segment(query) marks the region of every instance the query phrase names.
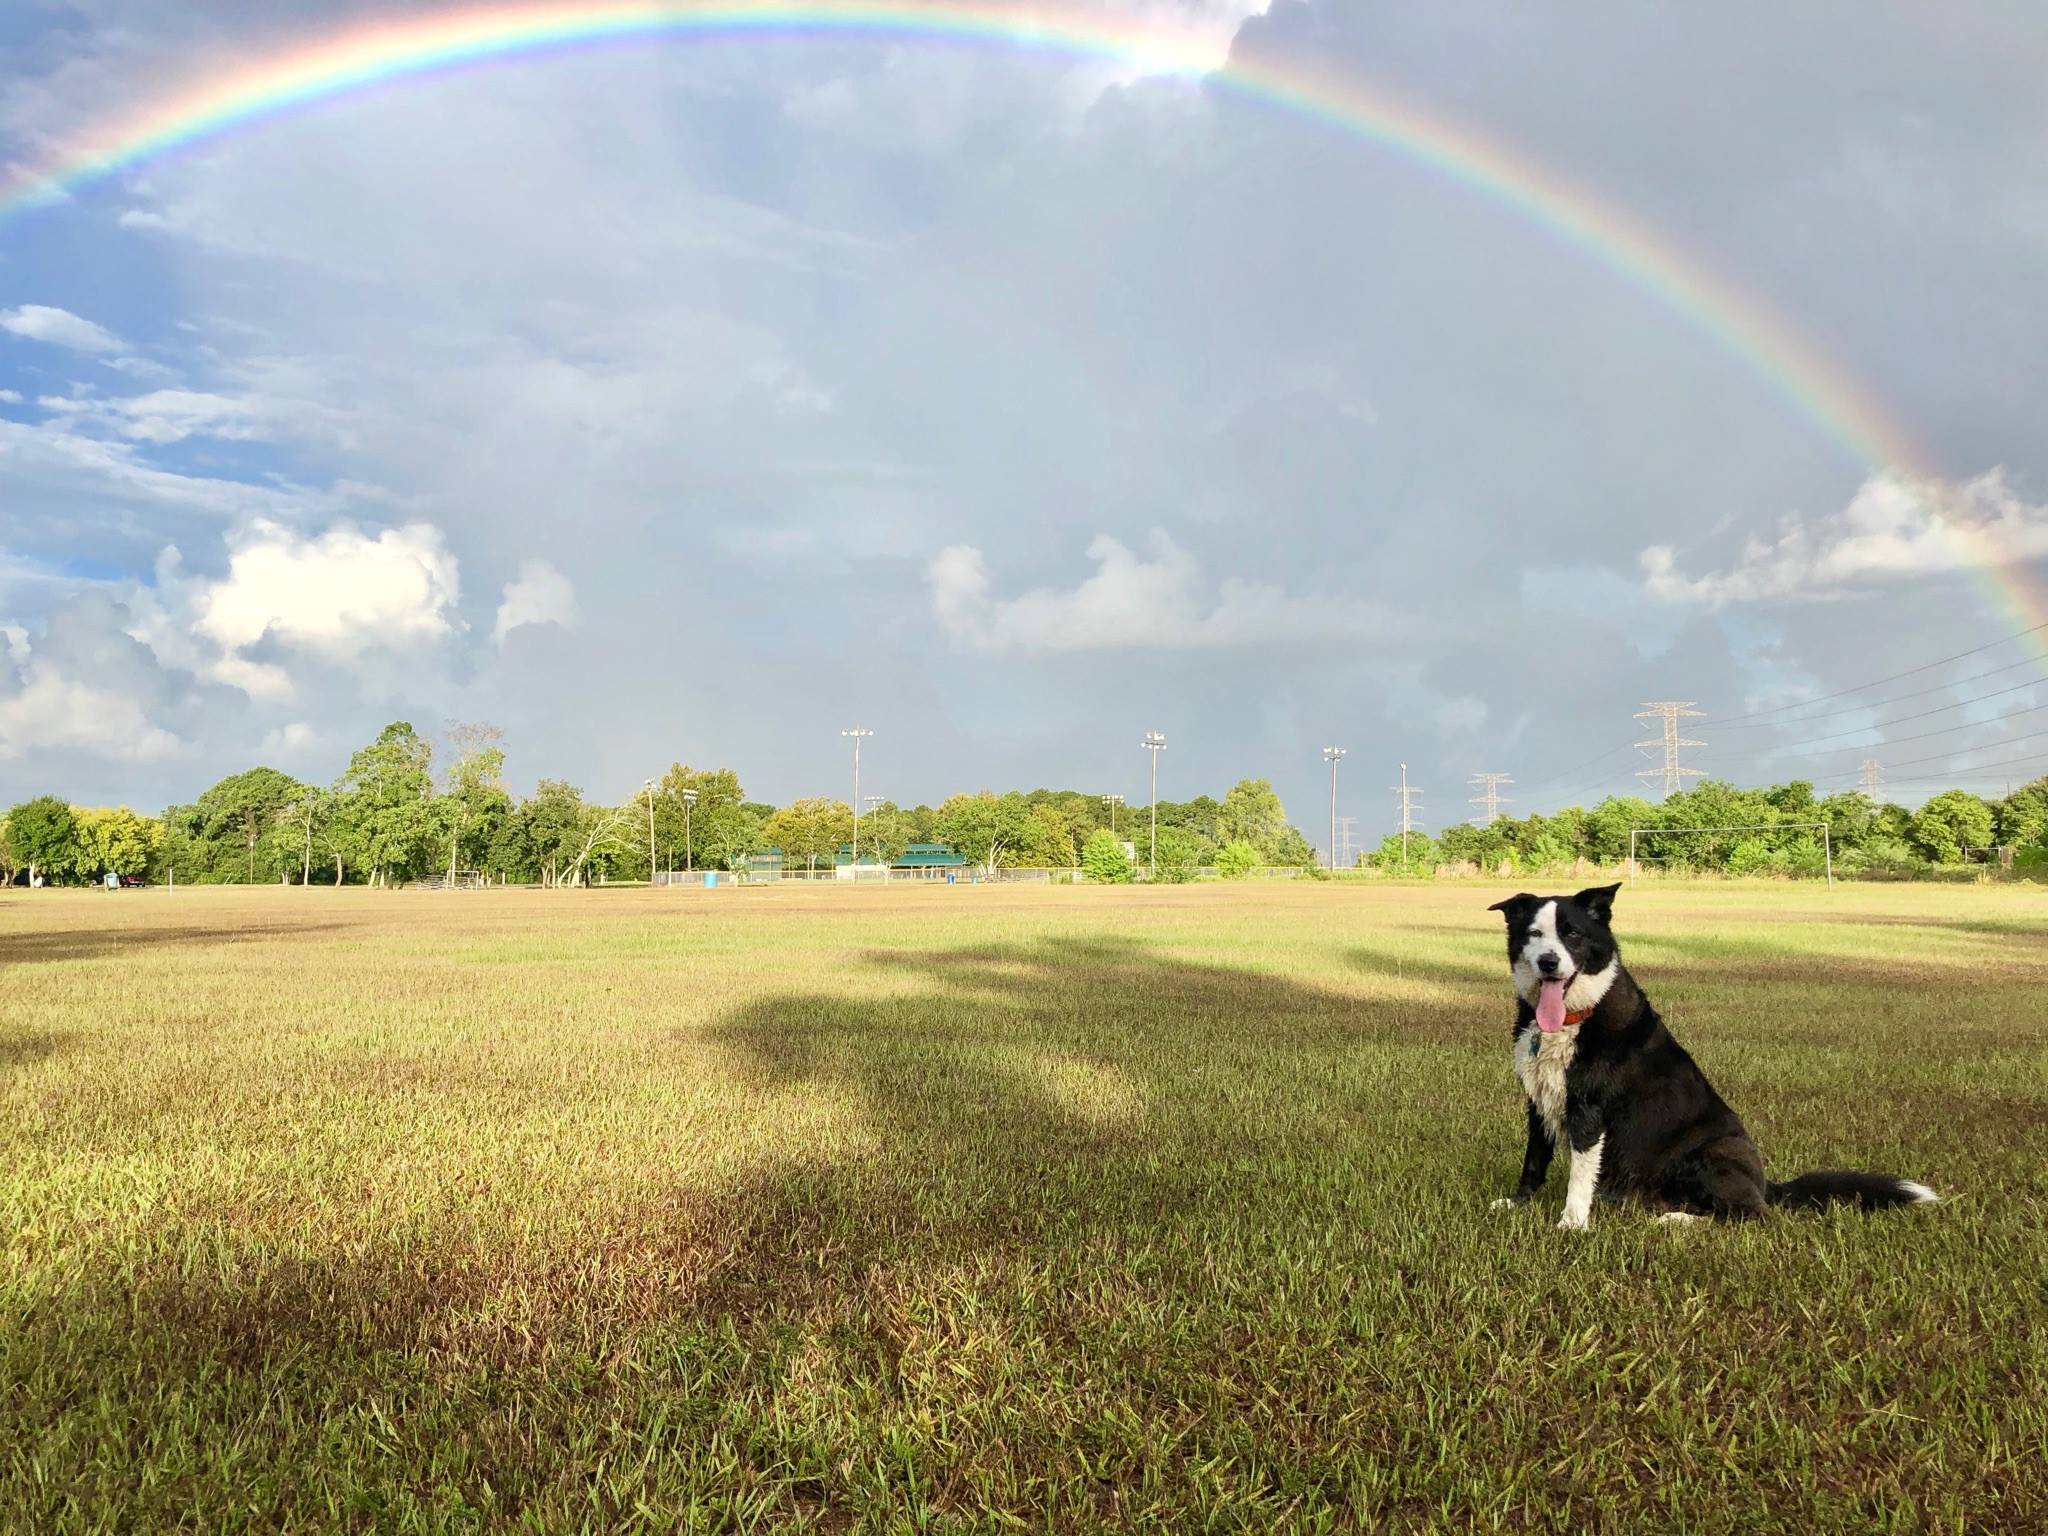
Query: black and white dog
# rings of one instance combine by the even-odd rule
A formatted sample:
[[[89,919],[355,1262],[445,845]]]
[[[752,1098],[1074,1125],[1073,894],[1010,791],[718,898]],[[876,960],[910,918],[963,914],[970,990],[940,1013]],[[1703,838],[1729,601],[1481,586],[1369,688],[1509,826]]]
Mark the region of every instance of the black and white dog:
[[[1526,1203],[1543,1185],[1558,1141],[1567,1140],[1572,1153],[1562,1229],[1585,1229],[1594,1197],[1630,1197],[1663,1211],[1667,1220],[1756,1217],[1769,1205],[1816,1210],[1834,1202],[1855,1202],[1867,1211],[1937,1199],[1926,1186],[1884,1174],[1816,1171],[1782,1184],[1766,1180],[1759,1152],[1740,1121],[1665,1026],[1620,959],[1610,925],[1619,884],[1552,898],[1520,893],[1489,908],[1505,913],[1508,953],[1518,1004],[1512,1039],[1514,1070],[1527,1095],[1527,1149],[1519,1183],[1496,1207]]]

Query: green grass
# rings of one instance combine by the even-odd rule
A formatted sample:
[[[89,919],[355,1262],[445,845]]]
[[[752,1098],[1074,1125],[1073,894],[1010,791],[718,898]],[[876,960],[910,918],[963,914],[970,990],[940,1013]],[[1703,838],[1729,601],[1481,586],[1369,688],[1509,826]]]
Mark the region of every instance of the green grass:
[[[1628,958],[1677,1031],[1746,1119],[1776,1177],[1814,1166],[1874,1167],[1923,1179],[1954,1198],[1932,1209],[1675,1230],[1606,1206],[1587,1235],[1554,1231],[1561,1174],[1540,1209],[1490,1213],[1518,1169],[1523,1121],[1507,1061],[1503,948],[1487,888],[1240,887],[433,894],[351,892],[13,893],[0,904],[0,1530],[991,1530],[2048,1531],[2048,897],[2025,888],[1650,885],[1620,904]]]

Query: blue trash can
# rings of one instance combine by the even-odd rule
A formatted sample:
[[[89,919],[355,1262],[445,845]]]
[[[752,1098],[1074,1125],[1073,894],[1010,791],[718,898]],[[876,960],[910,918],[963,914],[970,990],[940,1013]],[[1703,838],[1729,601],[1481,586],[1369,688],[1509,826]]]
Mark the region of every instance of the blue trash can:
[[[714,870],[704,872],[704,887],[708,889],[716,887],[717,881],[717,872]]]

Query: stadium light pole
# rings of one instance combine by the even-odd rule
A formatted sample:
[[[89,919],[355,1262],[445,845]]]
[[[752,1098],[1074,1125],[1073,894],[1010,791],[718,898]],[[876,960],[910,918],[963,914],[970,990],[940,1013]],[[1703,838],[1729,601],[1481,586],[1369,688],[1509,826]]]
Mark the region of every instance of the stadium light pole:
[[[859,772],[861,740],[873,733],[861,727],[841,731],[842,736],[853,740],[853,830],[852,853],[854,865],[857,871],[859,848],[858,844],[860,811]]]
[[[1125,803],[1125,797],[1113,794],[1105,794],[1100,797],[1108,812],[1112,835],[1116,835],[1116,809]]]
[[[1148,860],[1148,878],[1156,878],[1157,786],[1157,766],[1158,754],[1166,748],[1166,739],[1163,733],[1153,730],[1146,733],[1142,743],[1150,754],[1151,763],[1150,776],[1150,846]]]
[[[1330,769],[1330,840],[1325,866],[1334,870],[1336,866],[1336,832],[1337,828],[1336,793],[1337,765],[1348,749],[1336,746],[1325,746],[1324,755]]]
[[[699,796],[699,791],[692,789],[684,789],[681,796],[684,805],[686,826],[686,871],[694,872],[692,832],[691,827],[691,811]]]
[[[653,779],[649,778],[643,782],[647,797],[648,815],[650,867],[650,888],[656,884],[656,857],[654,795],[655,784]]]

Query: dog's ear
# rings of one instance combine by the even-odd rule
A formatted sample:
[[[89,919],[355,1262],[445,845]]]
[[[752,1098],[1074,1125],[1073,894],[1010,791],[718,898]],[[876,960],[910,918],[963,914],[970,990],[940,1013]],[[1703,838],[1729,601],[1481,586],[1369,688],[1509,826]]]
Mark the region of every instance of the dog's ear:
[[[1573,898],[1575,903],[1585,909],[1605,925],[1611,925],[1614,903],[1617,896],[1622,887],[1619,882],[1613,885],[1584,889]]]
[[[1502,912],[1509,920],[1538,904],[1539,898],[1532,894],[1523,892],[1490,905],[1488,910]]]

